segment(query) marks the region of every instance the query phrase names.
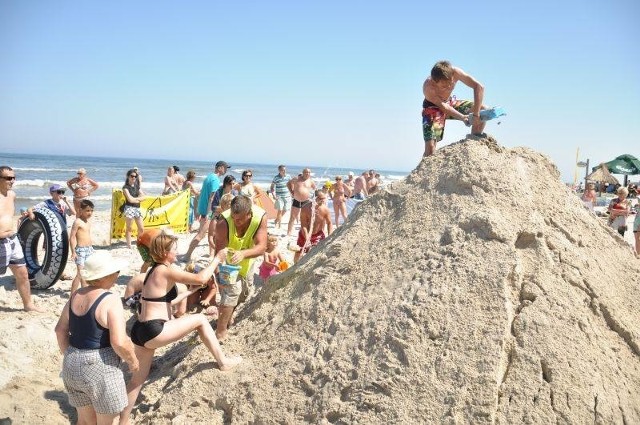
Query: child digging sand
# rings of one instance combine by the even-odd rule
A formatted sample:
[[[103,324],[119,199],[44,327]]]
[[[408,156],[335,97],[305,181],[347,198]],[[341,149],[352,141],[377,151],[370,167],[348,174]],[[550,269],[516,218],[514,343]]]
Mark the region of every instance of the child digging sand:
[[[71,290],[70,294],[73,294],[80,286],[85,287],[87,284],[81,275],[81,271],[87,258],[94,253],[91,238],[91,225],[88,220],[93,215],[94,205],[90,200],[81,200],[80,207],[77,213],[77,217],[72,226],[69,239],[70,239],[71,259],[74,260],[77,266],[77,272],[75,277],[72,282]]]
[[[279,273],[278,262],[285,262],[285,258],[278,248],[278,239],[276,235],[269,234],[267,241],[267,248],[264,254],[264,259],[259,268],[259,275],[263,280],[264,284],[267,284],[270,277]]]

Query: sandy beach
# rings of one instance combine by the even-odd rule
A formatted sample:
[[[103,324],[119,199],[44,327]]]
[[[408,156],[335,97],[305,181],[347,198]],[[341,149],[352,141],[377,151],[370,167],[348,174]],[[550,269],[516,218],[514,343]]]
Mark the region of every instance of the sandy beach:
[[[359,205],[343,226],[296,265],[258,290],[255,298],[239,309],[237,322],[232,328],[224,350],[246,359],[233,373],[221,373],[195,335],[157,351],[151,373],[132,416],[136,423],[168,424],[277,423],[477,423],[562,422],[635,423],[640,420],[640,317],[638,313],[640,262],[632,253],[632,232],[623,240],[561,183],[558,171],[546,156],[525,148],[506,149],[491,139],[452,144],[423,162],[403,181],[395,183]],[[10,272],[0,278],[0,419],[9,418],[15,423],[65,424],[76,420],[59,377],[62,362],[53,330],[59,314],[69,297],[70,281],[62,281],[46,291],[33,291],[34,301],[48,311],[42,314],[24,313]],[[127,281],[143,263],[137,252],[120,243],[109,244],[109,212],[97,212],[92,219],[94,246],[129,262],[113,291],[122,294]],[[185,252],[192,235],[179,236],[179,252]],[[281,251],[292,257],[285,245],[293,239],[280,238]],[[205,254],[209,248],[203,242],[194,257]],[[531,184],[524,193],[518,181],[526,179]],[[73,275],[75,267],[68,263],[66,272]]]
[[[62,356],[58,349],[54,331],[59,315],[69,298],[71,280],[61,280],[47,290],[32,290],[32,296],[35,302],[47,310],[43,314],[25,313],[22,309],[22,304],[15,286],[15,279],[9,270],[0,277],[0,309],[3,319],[0,323],[0,418],[11,418],[14,424],[65,424],[75,421],[75,409],[69,404],[60,375]],[[130,266],[122,271],[112,291],[122,297],[127,281],[139,271],[142,261],[136,249],[127,249],[123,241],[110,241],[110,211],[96,211],[91,219],[93,248],[108,250],[117,259],[122,260]],[[272,219],[269,224],[269,231],[279,235],[279,248],[289,263],[293,264],[293,252],[287,249],[287,244],[292,239],[285,236],[288,215],[284,215],[283,230],[274,232]],[[195,250],[192,259],[202,261],[208,261],[208,246],[204,240]],[[178,235],[178,252],[185,252],[194,233]],[[74,277],[76,270],[75,263],[68,261],[65,273]],[[158,355],[171,351],[175,343],[157,351]],[[125,308],[126,319],[131,319],[132,314]],[[255,284],[260,285],[258,278]]]

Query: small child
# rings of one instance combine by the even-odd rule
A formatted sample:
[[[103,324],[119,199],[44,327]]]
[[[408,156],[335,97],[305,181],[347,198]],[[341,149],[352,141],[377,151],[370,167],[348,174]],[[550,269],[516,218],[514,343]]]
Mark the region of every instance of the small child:
[[[87,285],[81,275],[81,271],[84,267],[84,263],[89,256],[94,253],[91,238],[91,225],[88,220],[92,216],[94,209],[94,204],[88,200],[81,200],[80,207],[77,213],[77,217],[72,226],[69,239],[70,239],[71,259],[74,260],[77,266],[77,273],[72,283],[71,290],[71,295],[81,286],[83,287]]]
[[[284,262],[285,260],[283,255],[277,247],[278,240],[277,236],[269,233],[267,243],[267,248],[264,255],[264,259],[259,268],[259,275],[263,280],[266,285],[270,277],[279,273],[278,262]]]

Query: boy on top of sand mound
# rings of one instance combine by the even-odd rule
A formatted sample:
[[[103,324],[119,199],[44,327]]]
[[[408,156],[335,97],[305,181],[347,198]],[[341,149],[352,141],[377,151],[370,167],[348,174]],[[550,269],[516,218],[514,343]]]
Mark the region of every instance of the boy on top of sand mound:
[[[422,115],[423,135],[425,143],[424,157],[431,155],[435,152],[436,142],[442,141],[446,119],[450,118],[463,121],[467,126],[471,125],[468,115],[473,112],[472,134],[481,135],[486,123],[480,120],[480,110],[485,108],[482,104],[484,92],[484,88],[482,84],[459,68],[453,66],[447,61],[439,61],[433,67],[430,75],[423,84],[423,91],[424,97]],[[474,90],[474,101],[458,100],[451,94],[458,80]]]

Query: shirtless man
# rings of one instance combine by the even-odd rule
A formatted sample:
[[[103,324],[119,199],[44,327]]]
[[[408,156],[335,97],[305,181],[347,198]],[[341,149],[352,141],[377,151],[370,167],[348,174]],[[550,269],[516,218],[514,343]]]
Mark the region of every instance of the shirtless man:
[[[174,176],[174,180],[179,188],[182,189],[183,185],[186,180],[185,176],[180,173],[180,169],[178,166],[174,165],[171,167],[173,168],[175,172]]]
[[[0,168],[0,274],[4,274],[8,265],[16,280],[16,286],[23,303],[24,310],[28,311],[45,312],[42,308],[36,306],[31,299],[30,284],[23,251],[14,226],[13,217],[15,213],[15,203],[16,195],[12,188],[15,181],[15,173],[11,167],[2,165]]]
[[[354,183],[353,198],[359,200],[364,200],[368,196],[367,185],[367,180],[368,172],[363,172],[361,175],[354,179]]]
[[[459,68],[453,66],[447,61],[440,61],[435,64],[431,71],[431,76],[426,79],[423,85],[423,92],[424,96],[422,116],[423,134],[425,145],[424,157],[431,155],[435,152],[436,142],[442,141],[446,119],[455,119],[463,121],[467,126],[472,125],[472,135],[481,135],[486,123],[480,120],[480,110],[485,108],[482,104],[484,92],[484,88],[482,84]],[[466,100],[456,100],[455,96],[451,96],[458,80],[474,90],[474,102]],[[472,121],[469,117],[469,113],[473,115]]]
[[[347,180],[344,181],[344,182],[349,188],[353,193],[355,179],[354,177],[354,173],[351,171],[349,171]]]
[[[296,263],[300,258],[303,255],[333,232],[333,229],[330,212],[326,204],[327,195],[320,190],[315,190],[315,213],[313,217],[313,227],[307,244],[307,237],[312,225],[312,212],[311,208],[304,208],[300,215],[301,227],[298,235],[297,244],[300,249],[294,254],[294,263]],[[328,232],[325,235],[325,226]]]
[[[316,189],[315,183],[311,178],[311,171],[309,168],[305,168],[300,176],[289,181],[288,185],[293,197],[291,212],[289,220],[287,234],[291,236],[294,223],[300,216],[301,209],[311,206],[311,191]]]
[[[376,176],[376,172],[372,169],[368,171],[367,187],[367,191],[370,195],[375,193],[378,189],[379,184],[379,180]]]

